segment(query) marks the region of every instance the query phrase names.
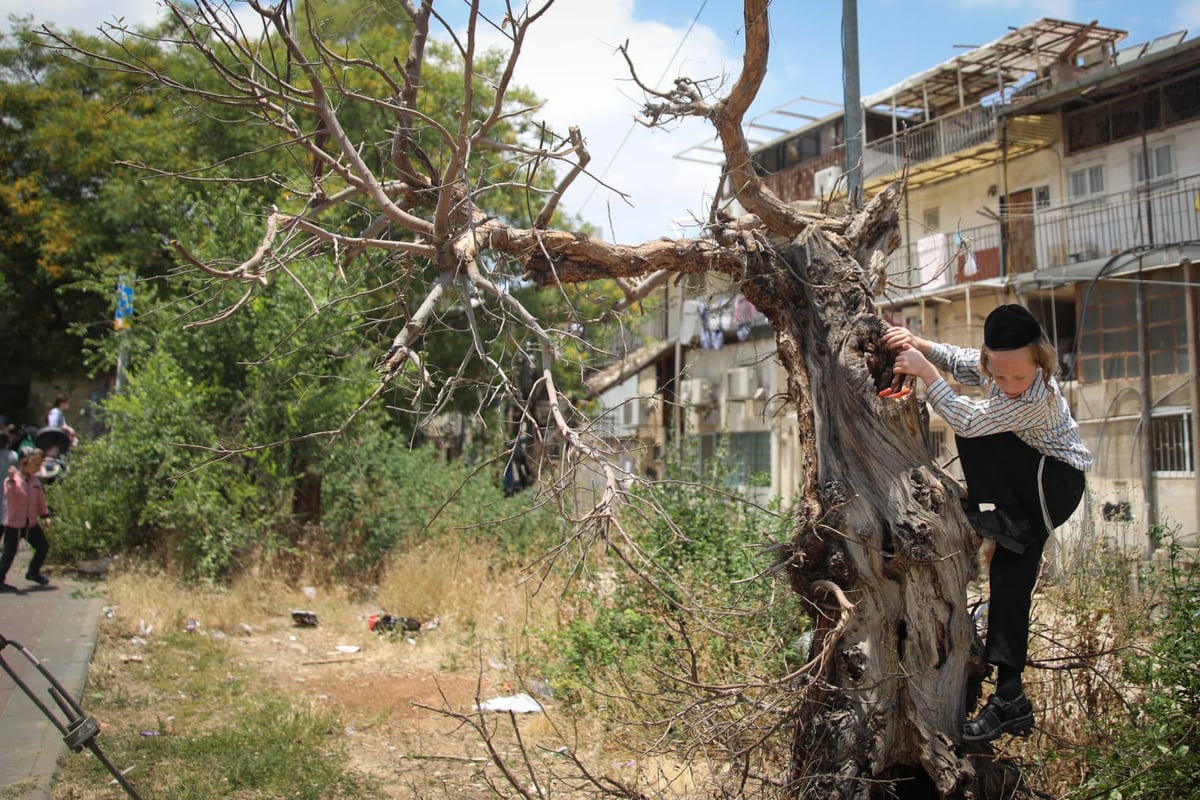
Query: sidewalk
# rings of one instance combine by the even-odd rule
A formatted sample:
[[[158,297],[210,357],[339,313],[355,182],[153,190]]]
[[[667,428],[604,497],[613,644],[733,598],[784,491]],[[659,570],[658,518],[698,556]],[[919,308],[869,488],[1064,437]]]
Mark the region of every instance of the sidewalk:
[[[31,551],[24,541],[6,581],[20,589],[18,594],[0,594],[0,634],[11,642],[0,654],[8,665],[61,720],[62,716],[48,692],[46,679],[12,643],[16,643],[30,651],[86,710],[87,705],[81,698],[96,640],[104,602],[90,591],[91,585],[49,572],[52,582],[45,588],[23,580]],[[0,672],[0,798],[19,800],[49,800],[51,782],[58,760],[67,750],[60,732],[4,671]]]

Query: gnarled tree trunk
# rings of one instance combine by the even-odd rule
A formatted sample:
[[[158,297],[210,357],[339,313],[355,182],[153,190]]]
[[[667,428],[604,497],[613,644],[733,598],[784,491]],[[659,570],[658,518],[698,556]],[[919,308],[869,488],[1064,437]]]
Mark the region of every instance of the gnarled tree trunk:
[[[797,410],[803,459],[800,511],[788,565],[792,586],[810,609],[817,629],[812,652],[827,651],[821,669],[808,680],[797,714],[788,792],[791,797],[978,797],[976,771],[955,745],[969,703],[977,699],[983,669],[967,605],[966,586],[976,573],[976,545],[960,510],[958,485],[931,461],[924,406],[913,399],[878,399],[877,391],[891,382],[890,358],[878,345],[886,326],[874,311],[864,268],[872,251],[887,247],[892,210],[885,196],[862,213],[881,232],[858,253],[847,252],[844,240],[813,229],[793,241],[780,260],[767,260],[742,284],[746,296],[769,317],[777,332],[778,355],[789,376],[788,394]]]

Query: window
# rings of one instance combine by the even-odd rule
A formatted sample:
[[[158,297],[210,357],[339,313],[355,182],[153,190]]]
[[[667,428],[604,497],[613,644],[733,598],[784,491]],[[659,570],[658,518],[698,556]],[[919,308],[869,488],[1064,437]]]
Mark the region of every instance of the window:
[[[1173,159],[1173,147],[1170,143],[1149,146],[1144,153],[1141,147],[1132,152],[1132,161],[1134,165],[1134,177],[1137,184],[1156,181],[1169,177],[1174,172]],[[1146,171],[1147,161],[1149,166],[1149,172],[1148,177]]]
[[[1131,281],[1102,281],[1092,291],[1090,301],[1081,311],[1082,326],[1078,351],[1078,377],[1084,381],[1138,377],[1142,370],[1138,350],[1138,333],[1136,287]],[[1184,279],[1181,267],[1153,271],[1152,279],[1143,284],[1148,311],[1144,334],[1147,339],[1151,375],[1191,374],[1187,350],[1186,293],[1180,288]]]
[[[1155,410],[1151,423],[1153,470],[1157,475],[1169,475],[1189,476],[1195,473],[1195,457],[1193,443],[1191,437],[1191,415],[1186,408],[1174,407]]]
[[[700,464],[701,469],[706,478],[711,476],[711,471],[716,467],[727,486],[748,486],[760,483],[764,476],[769,483],[771,468],[771,452],[770,431],[742,433],[706,434],[698,437]]]
[[[1049,208],[1051,204],[1050,193],[1050,187],[1047,185],[1042,185],[1034,188],[1035,210],[1043,210]]]
[[[940,208],[935,207],[925,209],[923,216],[925,228],[927,232],[933,232],[940,231]]]
[[[1102,195],[1104,191],[1104,172],[1103,165],[1098,164],[1071,171],[1069,175],[1071,198],[1075,200],[1089,199]]]

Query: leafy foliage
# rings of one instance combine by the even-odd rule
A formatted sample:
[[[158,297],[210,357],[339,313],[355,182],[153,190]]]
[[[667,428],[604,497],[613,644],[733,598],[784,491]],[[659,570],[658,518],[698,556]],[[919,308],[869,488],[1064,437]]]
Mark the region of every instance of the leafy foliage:
[[[1173,535],[1160,530],[1156,534],[1165,542],[1169,558],[1164,569],[1153,579],[1160,602],[1148,628],[1149,652],[1134,652],[1127,658],[1127,674],[1140,689],[1140,701],[1133,706],[1130,718],[1112,735],[1111,746],[1092,752],[1093,775],[1070,797],[1115,800],[1130,798],[1192,797],[1200,780],[1200,572],[1194,556],[1178,545]]]
[[[778,674],[786,664],[807,656],[795,645],[807,626],[797,607],[777,601],[772,580],[762,575],[771,564],[762,546],[786,536],[790,519],[777,508],[759,509],[720,489],[726,482],[729,458],[715,458],[709,473],[685,481],[656,483],[643,490],[666,513],[644,517],[630,532],[650,580],[595,582],[578,600],[580,613],[553,639],[562,672],[557,678],[571,698],[582,699],[581,688],[602,686],[606,695],[615,687],[638,702],[668,706],[680,698],[663,688],[664,675],[689,676],[693,680],[733,683],[755,674]],[[682,464],[672,474],[688,473]],[[598,606],[591,614],[586,605]]]
[[[62,58],[47,49],[25,22],[0,39],[0,274],[5,275],[7,304],[18,312],[7,322],[0,357],[12,374],[24,376],[53,363],[61,375],[83,371],[86,341],[100,339],[109,330],[117,278],[125,273],[151,279],[167,275],[173,264],[165,243],[186,225],[195,196],[181,181],[148,180],[121,162],[135,157],[168,172],[221,161],[251,133],[224,129],[163,95],[137,91],[140,83],[129,75],[100,69],[89,60]],[[135,46],[139,57],[156,69],[188,61],[187,56],[143,42]],[[116,45],[103,39],[79,37],[99,54],[114,53]]]
[[[465,462],[449,461],[431,447],[414,447],[396,431],[374,430],[352,443],[344,443],[330,450],[325,464],[324,491],[328,498],[322,525],[322,537],[335,562],[333,571],[343,576],[376,577],[394,549],[413,546],[432,539],[445,542],[455,530],[475,541],[502,535],[496,550],[516,558],[551,545],[560,525],[550,509],[529,509],[529,496],[505,499],[492,469],[482,474]],[[511,513],[501,526],[498,519]]]

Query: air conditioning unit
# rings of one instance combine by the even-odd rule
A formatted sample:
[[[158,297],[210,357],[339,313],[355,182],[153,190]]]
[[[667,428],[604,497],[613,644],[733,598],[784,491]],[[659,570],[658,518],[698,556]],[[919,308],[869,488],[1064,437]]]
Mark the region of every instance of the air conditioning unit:
[[[725,372],[725,399],[730,400],[743,400],[750,399],[758,387],[757,373],[753,367],[738,367]]]
[[[813,177],[814,185],[813,196],[818,199],[830,198],[837,194],[844,194],[846,189],[845,183],[842,179],[843,169],[836,165],[816,171]]]
[[[712,387],[707,379],[686,379],[680,382],[680,399],[683,405],[690,407],[699,407],[711,405]]]

